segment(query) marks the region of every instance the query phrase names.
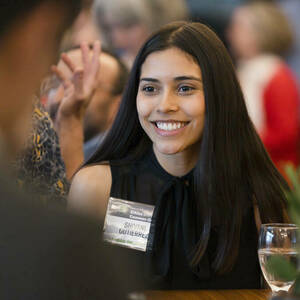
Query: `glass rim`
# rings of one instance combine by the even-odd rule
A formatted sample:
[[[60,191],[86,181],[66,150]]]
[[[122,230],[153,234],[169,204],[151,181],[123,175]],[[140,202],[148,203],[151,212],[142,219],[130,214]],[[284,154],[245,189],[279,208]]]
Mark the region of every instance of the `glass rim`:
[[[288,228],[299,229],[299,226],[295,224],[291,223],[264,223],[266,224],[261,224],[261,227],[279,228]]]

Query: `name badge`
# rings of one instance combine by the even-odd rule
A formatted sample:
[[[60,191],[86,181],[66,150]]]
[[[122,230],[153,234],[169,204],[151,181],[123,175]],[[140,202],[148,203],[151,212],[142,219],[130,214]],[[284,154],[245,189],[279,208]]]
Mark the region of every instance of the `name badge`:
[[[110,197],[108,204],[104,225],[104,240],[114,244],[142,251],[146,251],[154,208],[154,206]]]

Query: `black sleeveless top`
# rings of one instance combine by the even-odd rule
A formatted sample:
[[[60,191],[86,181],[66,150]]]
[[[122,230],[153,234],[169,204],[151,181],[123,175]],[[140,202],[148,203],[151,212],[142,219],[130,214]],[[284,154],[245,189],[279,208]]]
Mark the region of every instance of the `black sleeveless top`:
[[[153,217],[156,230],[155,242],[152,249],[149,249],[145,252],[124,248],[136,263],[142,267],[142,276],[145,280],[146,288],[154,289],[260,289],[260,271],[257,253],[258,238],[252,204],[245,210],[242,225],[238,258],[231,272],[223,275],[217,275],[211,267],[215,252],[218,232],[212,228],[207,249],[198,266],[193,268],[189,265],[189,255],[197,241],[195,205],[192,193],[192,171],[183,177],[175,177],[166,172],[159,164],[152,150],[139,161],[121,164],[110,163],[112,178],[111,197],[147,204],[155,206]]]

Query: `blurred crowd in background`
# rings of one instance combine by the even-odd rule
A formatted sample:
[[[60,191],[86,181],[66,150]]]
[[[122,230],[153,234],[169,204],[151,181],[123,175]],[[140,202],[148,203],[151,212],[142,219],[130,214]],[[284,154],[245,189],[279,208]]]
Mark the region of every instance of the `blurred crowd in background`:
[[[68,190],[69,181],[81,164],[93,154],[109,130],[117,111],[132,63],[142,44],[152,33],[164,24],[179,20],[189,20],[198,21],[210,26],[220,37],[232,56],[245,97],[249,114],[274,163],[282,173],[285,163],[291,163],[298,167],[300,153],[299,140],[300,113],[299,109],[300,99],[299,93],[300,79],[300,23],[297,14],[300,9],[300,0],[253,1],[240,0],[96,0],[92,4],[87,2],[87,7],[80,14],[63,39],[61,50],[67,57],[59,61],[55,72],[49,70],[49,76],[43,79],[33,112],[34,127],[26,145],[26,149],[15,163],[15,167],[19,184],[23,186],[36,186],[36,191],[42,191],[44,198],[55,193],[61,201]],[[76,69],[85,67],[82,43],[86,44],[92,56],[94,43],[100,39],[102,49],[99,59],[99,69],[91,99],[85,103],[75,103],[70,113],[66,113],[68,107],[61,107],[68,97],[68,79],[76,86]],[[50,193],[44,192],[46,185]]]

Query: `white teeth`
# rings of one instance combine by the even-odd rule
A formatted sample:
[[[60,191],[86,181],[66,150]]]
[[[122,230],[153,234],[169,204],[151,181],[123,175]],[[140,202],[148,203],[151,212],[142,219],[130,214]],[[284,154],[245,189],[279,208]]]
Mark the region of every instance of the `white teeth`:
[[[180,122],[156,122],[156,126],[160,129],[164,130],[169,131],[175,130],[183,127],[187,124],[186,123]]]

